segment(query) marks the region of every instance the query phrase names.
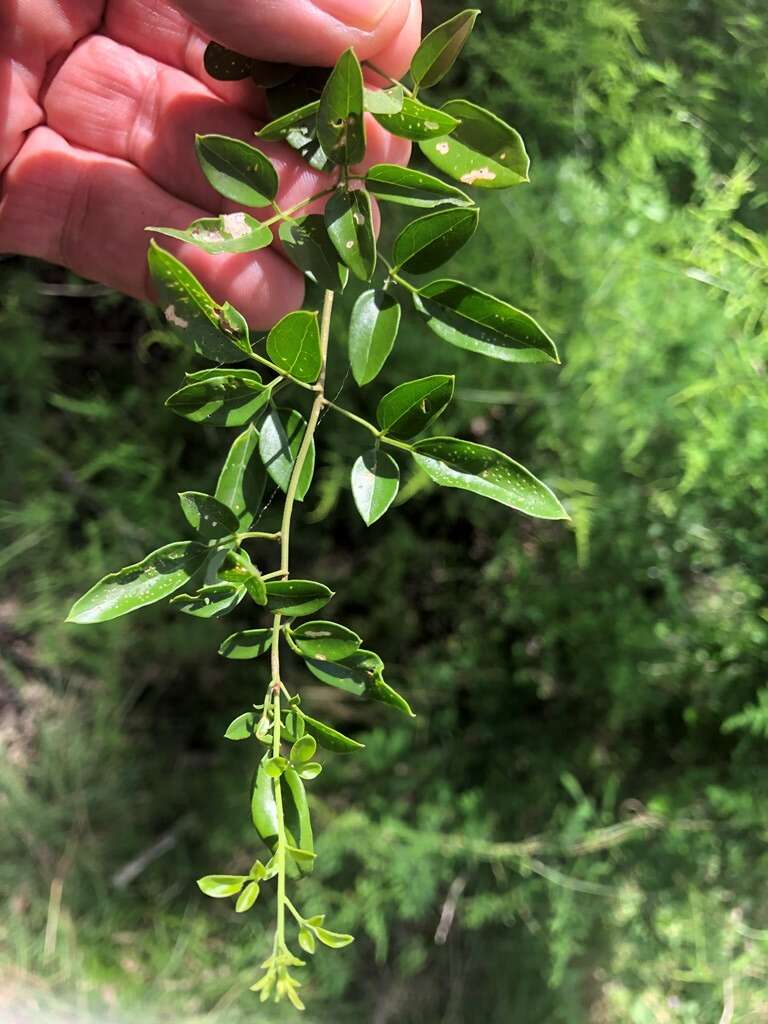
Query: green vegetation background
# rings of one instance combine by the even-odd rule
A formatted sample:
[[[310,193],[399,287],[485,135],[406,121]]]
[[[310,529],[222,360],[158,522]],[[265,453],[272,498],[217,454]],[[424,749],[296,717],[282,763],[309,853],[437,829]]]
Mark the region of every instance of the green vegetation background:
[[[337,758],[316,786],[321,857],[305,893],[359,940],[342,954],[318,954],[306,992],[311,1022],[638,1024],[768,1021],[768,798],[767,404],[766,391],[768,16],[760,0],[497,0],[489,2],[451,88],[491,105],[522,131],[533,157],[532,185],[484,200],[481,230],[461,268],[466,279],[503,295],[540,318],[561,345],[563,369],[507,366],[460,353],[408,322],[386,373],[360,396],[347,385],[344,399],[371,410],[381,392],[403,377],[456,370],[461,384],[446,429],[506,449],[558,488],[573,514],[573,528],[530,521],[489,503],[408,478],[400,507],[369,531],[357,520],[345,480],[364,439],[330,417],[323,423],[319,483],[297,529],[295,565],[340,590],[334,613],[374,644],[419,715],[414,724],[309,683],[306,701],[368,744],[359,758]],[[175,490],[212,487],[225,446],[222,432],[185,425],[161,407],[190,361],[152,311],[111,295],[56,295],[67,278],[55,269],[13,259],[0,264],[0,581],[0,863],[1,1012],[15,1022],[43,1007],[81,1021],[288,1021],[292,1011],[261,1009],[248,992],[270,923],[265,907],[241,918],[196,892],[197,875],[248,867],[256,840],[247,823],[248,756],[220,734],[264,685],[259,667],[225,663],[214,651],[233,620],[210,625],[155,609],[95,630],[63,627],[64,612],[86,583],[181,533]],[[114,874],[161,840],[166,850],[125,887],[115,886]],[[333,361],[342,384],[344,318],[340,313]],[[454,10],[432,2],[431,24]]]

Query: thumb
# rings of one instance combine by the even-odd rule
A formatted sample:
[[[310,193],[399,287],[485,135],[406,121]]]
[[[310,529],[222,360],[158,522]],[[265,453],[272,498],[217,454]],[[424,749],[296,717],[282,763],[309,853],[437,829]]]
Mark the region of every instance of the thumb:
[[[416,0],[171,0],[175,5],[201,29],[222,45],[265,61],[324,66],[332,65],[346,48],[353,47],[361,60],[383,55],[395,74],[403,72],[418,41],[420,25],[420,3]]]

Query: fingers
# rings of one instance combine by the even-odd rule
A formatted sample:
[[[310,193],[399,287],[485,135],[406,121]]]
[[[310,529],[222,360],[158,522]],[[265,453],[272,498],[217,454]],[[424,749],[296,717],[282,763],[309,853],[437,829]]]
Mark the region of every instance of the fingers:
[[[361,59],[377,57],[387,65],[386,70],[398,76],[405,71],[410,54],[418,43],[416,36],[402,41],[391,51],[406,25],[413,34],[412,10],[419,7],[417,0],[283,0],[266,2],[253,0],[174,0],[175,5],[208,35],[226,46],[264,60],[323,66],[332,65],[344,50],[352,46]]]
[[[57,72],[44,99],[48,125],[71,143],[135,163],[159,186],[188,202],[218,213],[223,202],[204,178],[194,152],[194,133],[220,133],[255,142],[252,136],[257,123],[241,109],[230,106],[189,75],[103,37],[94,36],[81,43]],[[283,144],[259,144],[276,166],[281,183],[279,202],[285,208],[331,184],[331,178],[310,168],[293,150]],[[373,120],[369,122],[367,164],[408,160],[408,143],[390,136]]]
[[[211,213],[177,199],[150,180],[141,170],[125,161],[72,146],[47,127],[34,129],[6,172],[4,193],[0,206],[0,249],[40,258],[65,266],[77,273],[140,298],[150,298],[146,264],[148,237],[143,225],[152,224],[186,227],[192,220]],[[184,261],[219,301],[230,300],[256,329],[265,329],[287,312],[300,306],[303,298],[303,277],[271,249],[249,254],[210,256],[193,247],[166,239],[162,242]]]

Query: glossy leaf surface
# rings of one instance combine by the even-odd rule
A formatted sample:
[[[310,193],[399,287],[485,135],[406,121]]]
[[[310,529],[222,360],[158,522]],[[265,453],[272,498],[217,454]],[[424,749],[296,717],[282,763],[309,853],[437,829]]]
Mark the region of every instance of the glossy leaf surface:
[[[352,191],[340,190],[335,192],[328,202],[325,209],[325,222],[328,234],[341,260],[352,272],[358,278],[365,281],[370,280],[376,265],[376,244],[373,227],[371,200],[366,190],[357,189]]]
[[[297,221],[287,221],[280,225],[279,233],[285,253],[292,262],[322,288],[337,291],[342,290],[348,278],[348,268],[340,266],[336,249],[329,236],[323,214],[310,214]]]
[[[252,881],[247,884],[238,897],[235,908],[237,913],[241,913],[245,912],[251,908],[257,900],[260,890],[259,883]]]
[[[371,525],[384,515],[396,497],[399,487],[400,477],[398,465],[390,455],[378,449],[371,449],[356,459],[351,472],[351,487],[354,501],[359,514],[367,526]]]
[[[315,100],[275,118],[255,133],[257,138],[267,141],[277,141],[285,139],[292,132],[303,129],[307,123],[314,122],[319,106],[319,100]]]
[[[364,109],[371,113],[396,114],[402,110],[404,99],[404,91],[402,86],[398,84],[385,89],[378,89],[364,88]]]
[[[67,618],[68,622],[83,624],[108,621],[154,603],[170,596],[188,581],[202,565],[209,551],[204,545],[189,540],[167,545],[149,554],[140,562],[108,575],[97,583],[73,605]]]
[[[471,205],[472,200],[458,188],[434,176],[418,170],[391,164],[377,164],[368,170],[365,178],[366,188],[380,200],[417,207],[430,208],[442,205],[459,206]]]
[[[405,382],[391,391],[382,398],[377,409],[377,420],[382,430],[390,436],[406,440],[425,430],[441,413],[452,399],[454,387],[454,377],[449,375],[433,375],[421,379]]]
[[[340,732],[327,724],[316,719],[302,712],[302,716],[307,732],[314,736],[320,746],[327,750],[337,753],[351,753],[364,747],[364,745]]]
[[[247,660],[259,657],[270,649],[272,641],[272,630],[265,628],[242,631],[233,634],[226,638],[219,648],[219,654],[234,660]]]
[[[307,423],[302,415],[295,410],[271,408],[267,414],[261,426],[259,446],[261,458],[269,475],[282,490],[287,491],[294,464],[299,451]],[[311,483],[314,470],[315,448],[313,440],[302,469],[296,496],[298,502],[303,499]]]
[[[247,876],[227,875],[214,875],[210,876],[206,876],[197,880],[198,886],[203,893],[211,897],[218,898],[223,898],[232,896],[240,892],[245,882],[248,881]]]
[[[379,289],[370,289],[363,292],[355,302],[350,321],[348,337],[350,366],[356,382],[362,386],[376,378],[394,346],[401,319],[401,308],[398,302],[388,293]]]
[[[221,215],[217,217],[203,218],[196,220],[185,230],[154,226],[145,229],[190,243],[204,251],[212,254],[252,252],[270,246],[273,237],[270,228],[243,212],[234,212]]]
[[[422,274],[436,269],[452,257],[470,240],[476,229],[479,217],[479,210],[472,208],[441,210],[417,219],[405,226],[395,240],[393,250],[394,261],[398,268],[410,273]]]
[[[221,135],[196,136],[196,152],[202,170],[209,183],[222,195],[235,202],[252,207],[268,206],[277,194],[279,182],[277,172],[270,160],[259,150],[247,143]]]
[[[254,777],[251,794],[251,815],[253,824],[259,836],[269,848],[273,850],[278,834],[278,816],[273,781],[265,769],[265,764],[268,759],[269,755],[265,755],[259,765]]]
[[[314,866],[314,843],[310,812],[304,784],[296,771],[289,766],[284,773],[282,782],[285,819],[289,840],[293,839],[293,845],[301,854],[293,853],[293,859],[302,874],[310,874]]]
[[[331,662],[309,659],[305,660],[307,667],[320,681],[348,692],[387,704],[411,716],[412,712],[407,702],[383,680],[383,664],[379,656],[373,652],[361,649],[346,658]]]
[[[299,310],[287,314],[269,332],[266,344],[268,356],[280,369],[299,380],[309,383],[316,381],[322,368],[322,359],[320,347],[320,332],[317,312]]]
[[[311,614],[326,605],[334,595],[329,588],[318,582],[302,580],[288,580],[284,581],[270,581],[266,583],[267,595],[267,610],[273,614],[279,612],[290,616]]]
[[[222,307],[216,304],[197,279],[182,263],[152,240],[148,252],[148,264],[155,288],[166,319],[183,340],[197,352],[214,362],[238,362],[251,350],[246,333],[234,335],[222,317]]]
[[[473,29],[479,10],[469,8],[436,27],[426,35],[413,56],[410,70],[415,85],[422,87],[430,87],[438,83],[452,67]]]
[[[206,540],[210,540],[234,533],[238,530],[239,524],[237,517],[230,509],[215,498],[204,493],[190,491],[180,493],[179,498],[183,514],[190,526]]]
[[[522,139],[517,131],[494,114],[466,100],[457,99],[446,102],[442,109],[460,122],[453,132],[445,137],[421,142],[420,147],[425,156],[445,174],[467,185],[489,189],[501,189],[527,182],[530,162]]]
[[[362,71],[357,57],[352,49],[348,49],[341,55],[329,77],[322,92],[317,113],[317,129],[319,141],[329,159],[337,164],[349,166],[360,162],[365,154],[364,100]]]
[[[224,733],[224,738],[234,741],[245,740],[253,737],[255,733],[259,717],[255,712],[250,711],[240,715],[231,722]]]
[[[257,454],[259,435],[255,427],[251,423],[235,440],[231,446],[219,476],[214,496],[229,508],[238,518],[240,531],[247,530],[260,509],[266,483],[266,472],[260,459]]]
[[[439,337],[458,347],[504,361],[530,363],[551,361],[559,362],[556,346],[549,336],[532,317],[498,298],[458,281],[445,278],[431,282],[419,290],[415,304],[426,316],[428,325]]]
[[[337,623],[317,620],[304,623],[293,630],[292,637],[302,654],[307,657],[331,660],[346,657],[360,647],[362,639],[351,630]]]
[[[246,425],[268,403],[272,390],[262,384],[258,372],[247,370],[228,369],[212,373],[203,379],[193,380],[166,399],[166,406],[177,414],[194,422],[206,422],[214,426],[233,427]]]
[[[526,469],[503,453],[486,446],[453,438],[442,437],[426,439],[415,444],[413,453],[417,462],[433,481],[441,485],[467,490],[499,502],[533,517],[548,519],[567,519],[567,514],[551,490]]]
[[[425,105],[419,101],[406,96],[401,110],[395,114],[373,114],[377,121],[391,134],[414,141],[420,141],[443,137],[454,131],[458,124],[458,119],[443,110]]]
[[[202,618],[213,618],[225,615],[240,603],[246,592],[245,588],[229,583],[220,583],[203,587],[191,595],[186,594],[174,596],[171,600],[171,605],[177,610],[187,614]]]

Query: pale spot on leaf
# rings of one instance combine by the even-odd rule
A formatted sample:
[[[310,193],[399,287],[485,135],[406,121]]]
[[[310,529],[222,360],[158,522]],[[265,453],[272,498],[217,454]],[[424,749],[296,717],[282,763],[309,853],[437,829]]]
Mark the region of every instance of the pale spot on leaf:
[[[170,305],[163,311],[167,321],[180,328],[186,328],[189,326],[189,322],[176,314],[174,305]]]
[[[252,232],[246,221],[246,216],[242,211],[222,215],[221,220],[223,228],[234,240],[248,236]]]
[[[448,153],[450,148],[448,143],[444,142],[436,143],[436,149],[439,154],[445,155]]]
[[[478,181],[493,181],[496,177],[496,173],[492,171],[487,166],[470,171],[463,175],[460,180],[466,184],[471,185]]]

